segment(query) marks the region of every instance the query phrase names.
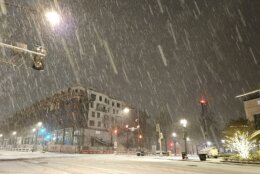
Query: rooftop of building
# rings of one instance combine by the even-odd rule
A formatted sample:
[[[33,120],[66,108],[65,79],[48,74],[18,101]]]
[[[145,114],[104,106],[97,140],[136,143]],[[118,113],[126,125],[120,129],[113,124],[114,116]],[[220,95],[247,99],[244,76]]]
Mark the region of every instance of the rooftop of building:
[[[236,98],[239,98],[243,100],[244,101],[252,100],[258,98],[260,98],[260,89],[256,90],[243,94],[236,96]]]

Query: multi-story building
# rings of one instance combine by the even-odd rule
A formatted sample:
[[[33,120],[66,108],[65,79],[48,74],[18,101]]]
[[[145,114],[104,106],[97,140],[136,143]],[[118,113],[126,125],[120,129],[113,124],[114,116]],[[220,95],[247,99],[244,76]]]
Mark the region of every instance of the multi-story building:
[[[240,95],[236,96],[236,98],[240,98],[244,103],[244,106],[247,119],[251,122],[255,124],[255,128],[256,130],[260,130],[260,89],[258,90],[257,90]]]
[[[97,147],[108,148],[112,147],[113,144],[117,135],[113,135],[113,129],[122,128],[126,117],[122,110],[126,107],[125,102],[118,100],[107,95],[96,91],[92,89],[86,89],[82,87],[73,87],[58,92],[52,96],[45,99],[23,110],[18,112],[12,117],[4,121],[0,122],[0,132],[2,134],[2,139],[6,139],[1,143],[7,145],[12,143],[19,146],[39,144],[48,144],[49,151],[65,151],[74,152],[83,149],[89,149]],[[46,131],[41,134],[37,137],[32,131],[38,121],[41,121]],[[10,137],[10,133],[14,131],[18,132],[15,137]],[[66,146],[65,150],[61,149],[61,145]],[[16,137],[16,141],[12,140]]]
[[[89,118],[88,122],[88,126],[91,128],[100,129],[102,130],[107,129],[111,127],[118,126],[122,126],[123,122],[124,113],[123,110],[126,106],[125,102],[117,100],[105,94],[96,91],[92,89],[87,89],[88,93],[90,97],[91,102],[89,103],[89,107],[88,118]]]

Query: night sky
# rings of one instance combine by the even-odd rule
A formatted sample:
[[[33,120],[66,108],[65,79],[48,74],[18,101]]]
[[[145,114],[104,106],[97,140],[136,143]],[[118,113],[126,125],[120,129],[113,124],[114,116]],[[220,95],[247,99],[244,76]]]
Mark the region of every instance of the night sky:
[[[0,7],[0,41],[5,42],[16,41],[26,43],[31,49],[33,45],[44,44],[48,51],[45,71],[40,72],[32,69],[30,59],[26,59],[25,64],[15,67],[2,63],[0,67],[0,102],[1,118],[9,117],[17,111],[51,95],[60,90],[73,86],[93,87],[97,90],[125,101],[138,108],[145,109],[153,116],[157,116],[162,108],[166,108],[175,120],[185,117],[191,122],[196,121],[200,114],[199,98],[204,97],[208,99],[212,114],[221,128],[230,119],[245,117],[243,103],[234,96],[260,88],[260,0],[254,0],[115,0],[58,0],[54,1],[40,0],[5,0],[5,2],[17,4],[33,10],[6,6],[6,13]],[[45,19],[44,11],[51,8],[58,9],[62,16],[62,21],[60,25],[52,29]],[[1,58],[8,59],[4,54],[7,49],[0,49]]]

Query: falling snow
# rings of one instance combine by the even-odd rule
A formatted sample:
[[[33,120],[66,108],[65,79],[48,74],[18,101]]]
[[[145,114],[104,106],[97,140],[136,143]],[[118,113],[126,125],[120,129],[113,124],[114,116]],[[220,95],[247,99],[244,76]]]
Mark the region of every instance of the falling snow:
[[[209,100],[211,113],[219,129],[225,126],[228,120],[245,116],[242,103],[234,98],[237,95],[260,88],[260,73],[259,4],[259,0],[243,1],[230,1],[220,0],[216,1],[192,0],[140,0],[136,1],[130,0],[119,1],[115,0],[91,1],[73,1],[69,0],[59,1],[34,1],[0,0],[0,42],[11,44],[24,43],[33,51],[37,45],[46,47],[47,51],[44,71],[35,71],[32,67],[32,55],[26,55],[0,46],[0,99],[1,119],[10,117],[17,112],[30,106],[36,102],[51,96],[61,89],[80,85],[86,88],[93,87],[97,90],[125,101],[138,108],[145,110],[153,117],[158,116],[163,107],[169,114],[174,122],[184,116],[192,122],[196,122],[201,114],[198,100],[203,96]],[[52,7],[62,14],[62,21],[57,27],[51,27],[42,12]],[[199,125],[193,129],[199,131]]]

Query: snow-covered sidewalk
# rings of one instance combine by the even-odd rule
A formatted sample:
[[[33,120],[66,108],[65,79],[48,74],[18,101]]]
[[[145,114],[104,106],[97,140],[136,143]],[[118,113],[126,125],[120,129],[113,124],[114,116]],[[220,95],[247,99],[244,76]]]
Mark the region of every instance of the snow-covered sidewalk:
[[[18,160],[29,159],[45,158],[64,157],[70,157],[83,156],[80,154],[68,154],[56,153],[44,152],[46,153],[40,152],[24,152],[10,151],[6,151],[0,150],[0,161]]]
[[[53,158],[75,157],[92,158],[100,158],[98,159],[107,158],[111,158],[120,160],[124,159],[131,160],[137,161],[135,160],[146,161],[162,161],[160,162],[167,161],[191,161],[195,162],[195,161],[199,162],[200,161],[197,155],[189,155],[187,160],[182,160],[181,156],[160,156],[150,155],[146,156],[126,155],[106,154],[66,154],[60,153],[44,152],[46,153],[38,152],[26,152],[8,151],[0,150],[0,161],[25,160],[28,159]],[[219,159],[208,159],[204,162],[220,162],[222,158],[217,158]]]

